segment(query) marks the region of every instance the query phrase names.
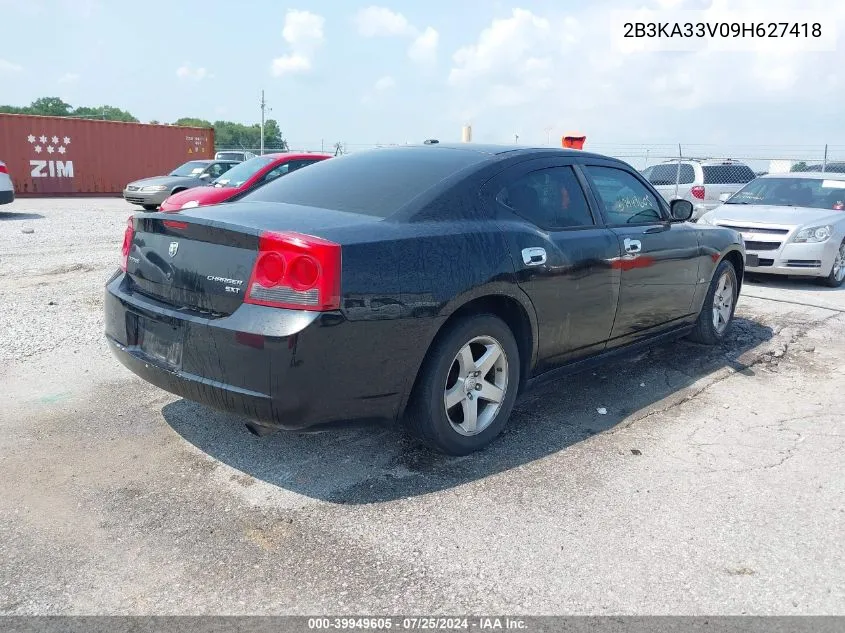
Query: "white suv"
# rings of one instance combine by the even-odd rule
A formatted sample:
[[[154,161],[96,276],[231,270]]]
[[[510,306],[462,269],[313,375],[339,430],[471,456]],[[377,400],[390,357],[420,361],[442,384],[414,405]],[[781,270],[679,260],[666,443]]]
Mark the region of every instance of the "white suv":
[[[748,166],[743,163],[728,159],[686,159],[668,161],[648,167],[642,173],[668,203],[677,198],[685,199],[691,202],[694,208],[692,220],[696,220],[705,213],[719,206],[726,195],[731,195],[756,178],[755,172]]]
[[[13,184],[8,173],[8,169],[6,165],[3,161],[0,161],[0,204],[6,204],[14,201],[14,189]]]

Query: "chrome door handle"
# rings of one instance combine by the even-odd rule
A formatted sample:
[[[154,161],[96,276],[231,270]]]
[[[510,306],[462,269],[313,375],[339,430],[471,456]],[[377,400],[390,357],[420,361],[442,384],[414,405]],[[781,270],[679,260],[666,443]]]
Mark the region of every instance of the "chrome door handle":
[[[528,266],[535,266],[545,264],[547,258],[545,249],[540,247],[533,247],[531,248],[526,248],[522,250],[522,256],[524,264]]]
[[[625,238],[623,243],[626,252],[631,254],[641,253],[642,247],[640,240],[633,240],[629,238]]]

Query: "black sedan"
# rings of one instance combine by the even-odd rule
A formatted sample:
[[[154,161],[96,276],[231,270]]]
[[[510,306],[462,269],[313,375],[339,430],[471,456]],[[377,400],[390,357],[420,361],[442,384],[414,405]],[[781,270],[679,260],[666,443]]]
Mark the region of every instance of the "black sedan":
[[[670,208],[638,171],[619,160],[575,150],[432,144],[354,153],[317,164],[266,185],[236,202],[172,214],[146,213],[131,217],[124,238],[122,268],[107,283],[105,305],[106,336],[117,358],[140,377],[177,395],[248,418],[247,426],[258,436],[277,428],[303,430],[352,420],[398,420],[429,446],[449,454],[466,454],[488,445],[505,427],[519,392],[529,386],[644,345],[685,335],[712,345],[727,335],[742,282],[746,254],[740,236],[732,230],[689,223],[691,203],[676,199]]]

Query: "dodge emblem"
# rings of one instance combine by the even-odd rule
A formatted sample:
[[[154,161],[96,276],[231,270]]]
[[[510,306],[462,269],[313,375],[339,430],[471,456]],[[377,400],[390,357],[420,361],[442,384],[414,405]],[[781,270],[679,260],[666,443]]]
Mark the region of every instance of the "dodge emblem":
[[[177,253],[179,244],[175,241],[174,241],[170,243],[168,253],[171,258],[175,257]]]

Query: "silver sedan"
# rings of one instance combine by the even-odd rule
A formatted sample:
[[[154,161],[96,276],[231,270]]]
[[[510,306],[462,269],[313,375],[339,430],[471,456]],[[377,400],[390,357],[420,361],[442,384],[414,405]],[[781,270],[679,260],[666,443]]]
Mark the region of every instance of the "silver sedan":
[[[699,218],[700,223],[731,228],[741,233],[748,254],[746,272],[811,277],[817,278],[832,287],[839,287],[845,279],[845,173],[800,172],[796,173],[770,174],[757,178],[726,199],[722,205]]]

